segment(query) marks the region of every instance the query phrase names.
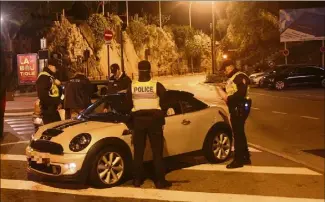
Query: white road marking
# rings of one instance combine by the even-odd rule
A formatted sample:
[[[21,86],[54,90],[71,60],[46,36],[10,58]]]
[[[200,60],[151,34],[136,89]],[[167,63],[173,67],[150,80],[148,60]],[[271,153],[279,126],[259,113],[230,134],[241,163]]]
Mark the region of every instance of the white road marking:
[[[284,112],[272,111],[272,113],[279,114],[284,114],[282,115],[288,114]]]
[[[24,155],[17,155],[5,154],[1,154],[1,160],[5,160],[16,161],[27,161],[26,156]],[[20,141],[23,142],[28,142],[26,141]],[[1,146],[3,146],[2,144]]]
[[[284,174],[303,175],[323,175],[319,173],[311,170],[307,168],[297,167],[283,167],[263,166],[245,166],[241,168],[233,169],[227,169],[225,165],[207,164],[202,164],[200,165],[194,166],[186,168],[182,168],[185,170],[192,170],[209,171],[213,171],[234,172],[255,173],[259,173],[280,174]]]
[[[256,153],[263,152],[259,150],[252,147],[248,147],[248,150],[251,152],[258,152]],[[232,151],[234,151],[234,146],[232,146]]]
[[[10,117],[8,116],[12,117],[21,116],[31,115],[34,113],[32,112],[23,112],[19,113],[6,113],[4,114],[5,118],[6,116]]]
[[[302,118],[311,119],[318,120],[320,118],[308,116],[301,116]]]
[[[218,193],[196,192],[183,191],[169,190],[164,190],[145,188],[121,187],[114,187],[107,189],[97,189],[91,188],[75,190],[71,189],[63,189],[52,187],[35,182],[29,181],[17,180],[5,179],[1,179],[1,188],[5,189],[20,190],[42,191],[45,192],[57,193],[70,194],[84,196],[96,196],[112,198],[128,198],[139,199],[152,200],[175,201],[180,201],[197,202],[198,200],[204,202],[219,202],[223,201],[232,202],[236,202],[240,201],[245,202],[255,201],[262,202],[271,202],[275,201],[280,202],[323,202],[323,199],[299,198],[268,196],[255,195],[235,194]]]
[[[23,117],[25,118],[21,117],[23,118],[9,118],[7,119],[6,117],[5,121],[15,121],[28,120],[32,120],[32,117]]]
[[[27,144],[31,141],[17,141],[19,142],[15,142],[5,143],[1,144],[1,146],[13,145],[18,144]],[[2,157],[1,158],[2,160]]]
[[[34,126],[29,126],[31,127],[20,127],[16,128],[18,127],[14,128],[12,128],[16,131],[34,131],[35,130]]]
[[[18,128],[32,126],[34,125],[31,123],[27,123],[29,124],[23,123],[25,124],[11,124],[9,125],[13,128]]]
[[[30,123],[33,121],[31,120],[22,120],[18,121],[7,121],[5,122],[9,124],[9,125],[13,124],[17,124]]]
[[[251,109],[257,110],[261,110],[259,108],[251,107]]]
[[[21,131],[23,132],[18,131],[17,133],[20,135],[28,134],[26,135],[32,134],[36,131],[33,130],[28,130],[30,131]]]

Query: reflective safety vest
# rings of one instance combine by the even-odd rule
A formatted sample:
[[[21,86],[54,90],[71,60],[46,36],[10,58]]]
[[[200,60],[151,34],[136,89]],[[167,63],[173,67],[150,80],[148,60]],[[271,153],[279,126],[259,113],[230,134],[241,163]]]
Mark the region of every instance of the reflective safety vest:
[[[159,98],[157,94],[157,81],[150,80],[150,81],[145,82],[141,82],[137,81],[132,83],[132,93],[133,107],[132,111],[135,111],[149,109],[160,109],[159,100]]]
[[[228,96],[230,96],[237,92],[238,91],[237,86],[234,82],[235,77],[240,74],[245,74],[243,75],[248,76],[244,73],[242,72],[238,72],[236,73],[232,76],[232,77],[227,80],[226,87],[226,92]],[[247,90],[246,94],[246,98],[250,98],[248,97],[249,89],[249,84]]]
[[[43,71],[38,75],[38,79],[41,75],[45,75],[50,77],[51,81],[52,84],[50,89],[49,92],[49,96],[52,97],[59,97],[59,90],[57,85],[55,85],[55,81],[53,76],[48,73],[48,72]]]

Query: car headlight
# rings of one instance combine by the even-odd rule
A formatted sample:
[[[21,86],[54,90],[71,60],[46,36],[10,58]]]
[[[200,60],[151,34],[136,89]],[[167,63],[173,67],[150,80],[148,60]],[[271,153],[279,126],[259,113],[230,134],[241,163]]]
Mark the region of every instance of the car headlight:
[[[91,135],[87,133],[83,133],[78,135],[72,139],[69,145],[70,150],[74,152],[78,152],[84,149],[90,144],[91,140]]]

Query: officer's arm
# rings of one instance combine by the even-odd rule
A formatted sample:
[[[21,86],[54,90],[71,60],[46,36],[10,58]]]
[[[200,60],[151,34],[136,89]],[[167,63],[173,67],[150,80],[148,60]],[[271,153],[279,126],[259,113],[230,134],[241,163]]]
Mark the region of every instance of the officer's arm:
[[[249,81],[246,76],[245,76],[241,74],[235,77],[234,82],[235,83],[237,87],[237,91],[232,95],[227,97],[228,102],[232,102],[231,103],[235,102],[240,101],[246,96],[247,90],[249,83]]]
[[[165,95],[166,91],[166,89],[161,83],[157,82],[157,94],[161,100],[162,99],[163,99]]]

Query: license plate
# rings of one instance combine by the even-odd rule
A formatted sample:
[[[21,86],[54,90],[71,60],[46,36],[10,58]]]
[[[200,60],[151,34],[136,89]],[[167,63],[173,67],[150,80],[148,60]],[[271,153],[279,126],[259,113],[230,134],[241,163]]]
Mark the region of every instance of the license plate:
[[[50,163],[50,158],[48,158],[47,154],[43,153],[32,153],[31,156],[32,156],[31,160],[34,161],[36,161],[37,164],[45,164],[43,163],[47,164]]]

